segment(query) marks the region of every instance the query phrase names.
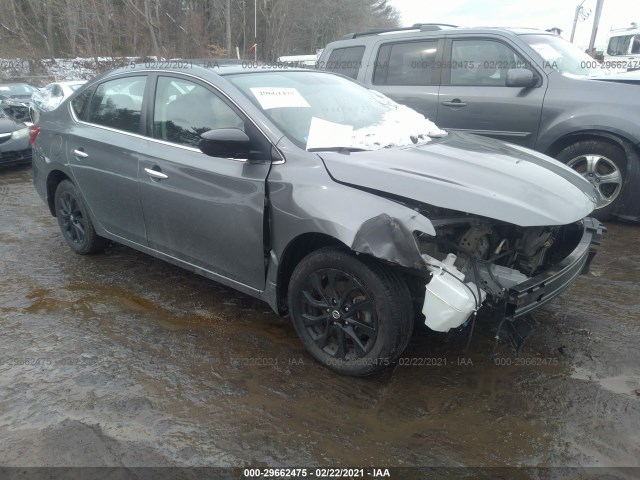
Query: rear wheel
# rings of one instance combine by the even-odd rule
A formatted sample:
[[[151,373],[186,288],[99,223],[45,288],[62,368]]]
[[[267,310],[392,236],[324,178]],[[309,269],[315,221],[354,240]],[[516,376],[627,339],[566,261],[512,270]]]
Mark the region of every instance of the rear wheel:
[[[413,326],[413,318],[411,298],[406,283],[394,272],[364,258],[360,259],[348,251],[331,247],[321,249],[308,255],[297,266],[290,280],[288,295],[289,307],[294,326],[304,346],[315,359],[329,368],[343,374],[358,376],[369,375],[391,364],[405,349],[411,337]]]
[[[557,158],[578,172],[596,188],[600,195],[600,203],[592,215],[601,220],[609,220],[618,209],[618,204],[624,185],[624,173],[626,169],[627,161],[625,153],[621,147],[602,141],[590,140],[575,143],[561,151]]]
[[[83,254],[88,254],[100,252],[106,247],[108,240],[97,235],[88,213],[88,209],[79,191],[75,185],[68,180],[63,180],[57,187],[54,198],[56,215],[61,231],[66,242],[76,253]]]

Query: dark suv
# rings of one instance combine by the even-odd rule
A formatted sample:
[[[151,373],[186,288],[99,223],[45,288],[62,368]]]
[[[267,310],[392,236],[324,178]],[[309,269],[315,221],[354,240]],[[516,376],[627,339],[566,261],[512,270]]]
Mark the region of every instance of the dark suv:
[[[601,196],[600,204],[594,215],[604,220],[614,216],[640,221],[640,201],[637,193],[640,186],[640,124],[635,113],[640,107],[640,81],[619,81],[602,70],[597,62],[563,39],[547,32],[529,29],[485,28],[466,28],[437,24],[417,24],[412,27],[394,30],[377,30],[349,34],[327,46],[318,61],[318,67],[351,77],[420,112],[443,128],[489,136],[534,149],[560,160],[584,175],[598,190]]]

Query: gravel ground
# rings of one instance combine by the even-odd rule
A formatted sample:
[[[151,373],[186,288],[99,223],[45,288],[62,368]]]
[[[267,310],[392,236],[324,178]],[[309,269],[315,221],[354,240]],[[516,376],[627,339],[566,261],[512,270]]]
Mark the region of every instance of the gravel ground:
[[[640,225],[611,224],[590,274],[581,277],[569,291],[537,313],[538,327],[518,359],[502,344],[496,365],[488,361],[494,338],[490,329],[479,324],[470,351],[465,352],[466,338],[417,333],[398,365],[370,379],[343,378],[316,364],[303,350],[288,320],[277,317],[265,304],[126,247],[111,245],[103,255],[81,257],[72,253],[61,237],[56,222],[32,188],[30,168],[0,170],[0,466],[285,466],[308,465],[359,466],[581,466],[640,467]]]

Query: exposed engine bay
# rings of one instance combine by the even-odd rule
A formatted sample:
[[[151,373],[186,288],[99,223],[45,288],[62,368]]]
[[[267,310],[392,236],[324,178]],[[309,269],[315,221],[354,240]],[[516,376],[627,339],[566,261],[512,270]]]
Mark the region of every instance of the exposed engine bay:
[[[432,276],[427,284],[423,312],[426,318],[425,324],[436,331],[447,331],[461,325],[484,304],[495,306],[504,300],[510,288],[523,283],[542,272],[551,269],[577,246],[582,234],[581,223],[562,226],[519,227],[515,225],[479,217],[460,217],[435,220],[436,236],[418,235],[418,244],[424,260]]]

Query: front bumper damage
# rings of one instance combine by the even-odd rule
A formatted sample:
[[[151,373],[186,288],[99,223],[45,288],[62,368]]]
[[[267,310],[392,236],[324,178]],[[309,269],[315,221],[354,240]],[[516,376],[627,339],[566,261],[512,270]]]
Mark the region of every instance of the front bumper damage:
[[[561,259],[545,270],[529,278],[514,269],[504,279],[515,279],[509,287],[503,289],[500,295],[484,305],[483,311],[489,311],[493,313],[491,320],[498,323],[498,337],[504,326],[514,348],[518,352],[533,328],[531,312],[557,297],[575,282],[580,274],[587,273],[591,262],[596,254],[595,246],[599,245],[605,228],[598,220],[587,217],[578,224],[574,235],[575,247]],[[425,255],[423,257],[432,274],[431,281],[427,284],[423,308],[426,325],[433,330],[443,332],[465,325],[471,317],[478,313],[485,299],[485,291],[475,285],[484,283],[483,278],[466,276],[454,266],[456,255],[450,254],[447,259],[439,262]]]
[[[509,343],[518,356],[524,345],[533,331],[536,323],[531,312],[557,297],[573,284],[579,275],[588,273],[590,265],[597,252],[594,247],[600,245],[602,236],[606,229],[599,221],[593,218],[585,218],[583,222],[583,235],[575,249],[555,267],[510,288],[503,304],[502,314],[495,317],[498,324],[496,335],[496,344],[492,356],[495,356],[499,340],[504,327],[504,332]]]
[[[555,298],[572,285],[580,274],[588,273],[589,267],[596,253],[594,246],[600,245],[603,233],[606,229],[599,221],[593,218],[588,217],[583,220],[583,236],[573,251],[553,268],[537,275],[521,283],[510,288],[506,297],[504,315],[507,320],[514,320],[529,313]]]

